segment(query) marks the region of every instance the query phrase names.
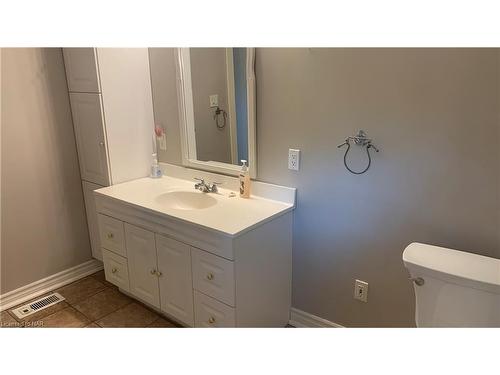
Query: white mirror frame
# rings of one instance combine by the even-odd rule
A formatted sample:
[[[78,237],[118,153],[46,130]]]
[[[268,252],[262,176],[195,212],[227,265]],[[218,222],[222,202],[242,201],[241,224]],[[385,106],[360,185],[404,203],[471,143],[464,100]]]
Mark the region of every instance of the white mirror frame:
[[[190,48],[176,48],[177,89],[179,104],[180,133],[183,165],[187,167],[219,173],[237,176],[242,168],[238,165],[213,161],[203,161],[197,160],[195,131],[194,110],[192,90],[190,55]],[[255,48],[247,48],[246,63],[247,96],[248,128],[248,161],[250,177],[255,180],[257,172],[256,163],[256,95],[254,62],[255,64]]]

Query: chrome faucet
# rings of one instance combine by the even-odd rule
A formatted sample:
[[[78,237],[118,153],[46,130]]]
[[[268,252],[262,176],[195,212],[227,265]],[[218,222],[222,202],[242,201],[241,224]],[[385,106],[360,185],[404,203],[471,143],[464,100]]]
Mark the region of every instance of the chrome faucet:
[[[199,190],[204,193],[217,193],[218,191],[217,185],[219,185],[222,183],[214,182],[210,183],[206,183],[204,179],[200,178],[193,178],[198,181],[200,181],[194,185],[195,189]]]

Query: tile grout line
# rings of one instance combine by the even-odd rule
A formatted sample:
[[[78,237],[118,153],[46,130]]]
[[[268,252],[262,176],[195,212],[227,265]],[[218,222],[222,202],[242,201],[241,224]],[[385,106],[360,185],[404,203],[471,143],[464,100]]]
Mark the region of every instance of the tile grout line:
[[[67,310],[69,308],[71,308],[83,315],[89,321],[87,325],[91,323],[91,318],[86,315],[75,307],[74,303],[71,303],[66,300],[64,300],[68,305],[68,306],[64,308],[46,316],[41,319],[42,320],[46,319],[50,317],[59,312]],[[84,301],[105,290],[109,288],[109,287],[102,283],[98,280],[95,281],[97,281],[104,285],[104,289],[102,289],[90,295],[86,298],[76,302],[75,304],[78,304]],[[90,278],[93,275],[89,275]],[[81,327],[82,328],[86,326]]]
[[[77,303],[78,304],[82,303],[87,300],[98,294],[107,290],[114,290],[114,288],[103,283],[99,280],[97,278],[93,278],[97,281],[101,282],[105,287],[105,288],[92,295],[85,299]],[[105,315],[94,321],[92,321],[88,324],[95,322],[95,324],[102,328],[104,328],[97,323],[97,321],[102,319],[107,316],[117,311],[133,302],[131,299],[128,303],[121,307]],[[83,315],[90,320],[92,320],[92,318],[86,315],[75,307],[73,304],[69,303],[68,304]],[[92,274],[91,277],[96,274]],[[119,290],[117,290],[120,294]]]
[[[129,302],[122,306],[108,313],[94,321],[94,322],[102,328],[105,328],[103,327],[102,327],[97,323],[98,321],[103,319],[109,315],[116,312],[117,311],[122,309],[134,302],[134,300],[130,300]],[[82,313],[82,314],[86,316],[86,315]],[[91,319],[90,317],[87,318]]]
[[[117,312],[118,311],[123,309],[133,303],[136,303],[141,305],[143,304],[138,303],[138,301],[131,299],[131,301],[125,305],[113,311],[98,319],[98,321],[99,321],[112,314]],[[101,326],[96,322],[96,324],[100,326],[102,328],[107,328],[105,327]],[[115,326],[114,328],[116,328]],[[125,326],[124,328],[126,328]]]

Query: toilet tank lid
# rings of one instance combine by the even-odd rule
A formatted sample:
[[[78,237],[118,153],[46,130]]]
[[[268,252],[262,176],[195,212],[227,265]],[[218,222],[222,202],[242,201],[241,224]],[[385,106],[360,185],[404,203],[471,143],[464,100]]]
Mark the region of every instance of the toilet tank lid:
[[[465,252],[436,246],[419,243],[412,243],[406,247],[403,253],[403,260],[406,266],[413,265],[439,273],[493,286],[497,289],[500,287],[500,260],[493,258]]]

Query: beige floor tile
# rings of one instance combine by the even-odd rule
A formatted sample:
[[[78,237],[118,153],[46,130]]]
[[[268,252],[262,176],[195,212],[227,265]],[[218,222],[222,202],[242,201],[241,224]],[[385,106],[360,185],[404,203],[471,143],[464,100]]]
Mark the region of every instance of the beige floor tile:
[[[111,288],[117,289],[119,288],[115,285],[109,282],[105,279],[105,275],[104,270],[102,270],[98,272],[91,275],[91,277],[92,277],[98,281]]]
[[[119,309],[132,302],[132,299],[114,289],[106,289],[73,306],[76,309],[93,321],[97,320]]]
[[[0,327],[3,328],[9,328],[22,327],[21,323],[18,322],[14,317],[10,315],[8,311],[4,311],[0,313]]]
[[[42,323],[41,327],[46,328],[74,328],[83,327],[89,324],[90,321],[82,314],[78,311],[71,307],[59,311],[42,319]]]
[[[91,323],[84,327],[85,328],[103,328],[99,326],[94,322]]]
[[[178,326],[172,322],[162,317],[159,317],[159,318],[149,325],[147,326],[150,328],[177,328]]]
[[[157,320],[159,315],[144,307],[137,303],[133,302],[126,306],[104,317],[96,322],[99,326],[108,328],[115,327],[145,327]]]
[[[55,291],[61,294],[65,298],[67,303],[71,305],[78,303],[105,289],[106,287],[105,285],[94,278],[90,276],[85,278],[61,288]]]

